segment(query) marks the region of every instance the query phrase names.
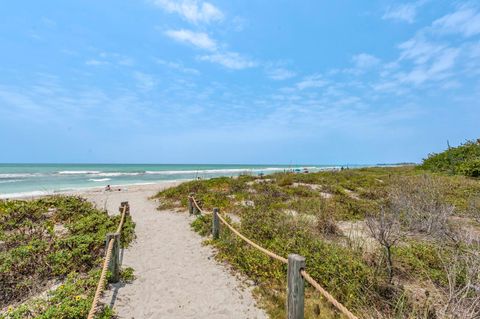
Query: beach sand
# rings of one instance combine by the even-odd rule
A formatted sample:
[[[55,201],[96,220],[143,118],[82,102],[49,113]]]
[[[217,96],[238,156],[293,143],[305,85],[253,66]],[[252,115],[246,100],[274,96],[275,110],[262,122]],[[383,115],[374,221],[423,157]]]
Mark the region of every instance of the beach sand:
[[[190,229],[190,224],[193,219],[187,212],[157,211],[155,202],[147,198],[164,188],[178,184],[180,182],[166,182],[161,184],[124,186],[118,191],[107,192],[97,189],[72,193],[86,198],[102,209],[106,208],[111,214],[117,214],[121,201],[129,201],[132,218],[136,224],[137,240],[123,252],[123,267],[133,267],[136,278],[131,284],[114,284],[105,294],[103,302],[112,306],[120,318],[206,318],[210,319],[251,318],[267,318],[265,312],[257,307],[253,298],[251,289],[245,282],[232,274],[228,267],[215,261],[213,248],[202,245],[203,238]]]

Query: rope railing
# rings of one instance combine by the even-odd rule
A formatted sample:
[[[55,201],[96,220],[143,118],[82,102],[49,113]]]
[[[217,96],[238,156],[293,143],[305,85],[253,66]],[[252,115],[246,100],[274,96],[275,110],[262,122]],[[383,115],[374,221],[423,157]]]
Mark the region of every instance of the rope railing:
[[[243,235],[239,232],[232,226],[219,214],[218,213],[218,217],[222,222],[224,224],[234,233],[242,239],[247,243],[253,247],[259,250],[270,257],[279,261],[285,264],[289,264],[287,259],[272,252],[262,247],[249,239]]]
[[[350,319],[359,319],[354,315],[342,304],[338,301],[329,293],[303,269],[300,272],[303,278],[309,283],[317,290],[332,304],[342,313]]]
[[[199,212],[205,215],[212,214],[212,212],[208,212],[203,210],[198,203],[195,198],[196,197],[190,196],[189,195],[189,199],[190,197],[194,205]]]
[[[97,285],[94,297],[87,319],[93,319],[97,310],[99,300],[104,289],[107,273],[111,262],[112,256],[115,247],[114,245],[116,241],[118,248],[119,246],[120,234],[125,220],[125,216],[129,211],[129,207],[128,202],[122,202],[120,207],[121,215],[120,221],[115,233],[111,234],[107,234],[106,247],[106,253],[102,268],[101,274]],[[118,251],[116,251],[115,258],[116,259],[114,264],[115,270],[118,274],[119,268],[118,261]],[[116,277],[118,277],[117,273]]]
[[[296,255],[289,255],[288,259],[278,255],[271,251],[257,244],[243,235],[231,225],[219,214],[218,209],[214,209],[214,212],[209,212],[202,209],[192,193],[189,196],[189,210],[192,215],[196,209],[202,214],[213,214],[214,218],[213,225],[213,231],[218,234],[218,228],[216,231],[215,219],[217,218],[235,234],[251,246],[257,249],[270,257],[288,265],[287,267],[298,268],[299,273],[289,273],[289,277],[301,277],[316,289],[330,303],[349,319],[359,319],[355,315],[348,310],[344,305],[337,300],[314,279],[311,276],[305,269],[305,260],[303,257]],[[292,309],[287,309],[289,319],[303,318],[304,315],[303,310],[304,303],[303,288],[303,284],[299,290],[299,286],[290,287],[292,280],[288,279],[289,290],[287,306]],[[290,294],[296,293],[300,292],[301,296],[296,295],[291,298]],[[301,300],[301,305],[299,305],[299,300]],[[294,267],[299,265],[299,267]]]
[[[108,246],[105,258],[103,265],[101,274],[96,290],[92,305],[87,318],[89,319],[93,319],[96,311],[97,310],[98,302],[103,291],[105,284],[106,276],[109,263],[110,263],[111,255],[113,248],[114,240],[112,239],[110,240],[109,241]]]

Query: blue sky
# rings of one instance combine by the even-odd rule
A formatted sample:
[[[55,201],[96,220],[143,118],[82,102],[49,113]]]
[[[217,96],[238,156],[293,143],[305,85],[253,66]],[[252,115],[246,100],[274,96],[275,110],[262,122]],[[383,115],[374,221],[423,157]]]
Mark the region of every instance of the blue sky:
[[[428,153],[445,149],[447,139],[453,145],[480,136],[480,4],[476,1],[283,1],[177,1],[173,0],[31,1],[3,1],[0,13],[0,162],[97,162],[152,163],[371,163],[419,161]]]

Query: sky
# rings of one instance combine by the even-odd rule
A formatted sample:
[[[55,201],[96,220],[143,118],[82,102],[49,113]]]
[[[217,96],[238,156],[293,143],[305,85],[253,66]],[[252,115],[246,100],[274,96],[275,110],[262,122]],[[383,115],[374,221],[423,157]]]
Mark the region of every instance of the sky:
[[[59,0],[33,1],[2,1],[0,18],[0,162],[96,163],[236,163],[361,164],[419,162],[429,153],[444,150],[448,141],[452,146],[480,136],[480,1],[406,1],[314,0],[310,1],[140,0]]]

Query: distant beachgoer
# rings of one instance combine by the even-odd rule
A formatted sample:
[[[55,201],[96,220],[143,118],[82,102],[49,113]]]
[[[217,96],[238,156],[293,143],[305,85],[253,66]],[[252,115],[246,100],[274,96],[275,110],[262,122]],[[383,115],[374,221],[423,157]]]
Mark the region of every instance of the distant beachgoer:
[[[105,187],[105,191],[111,191],[111,187],[112,186],[108,185]]]

